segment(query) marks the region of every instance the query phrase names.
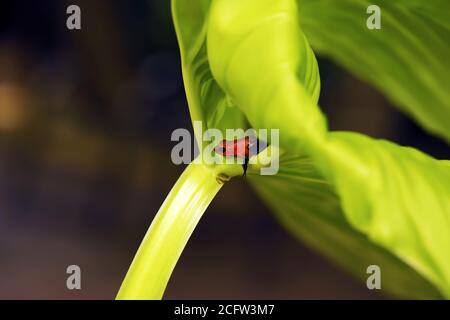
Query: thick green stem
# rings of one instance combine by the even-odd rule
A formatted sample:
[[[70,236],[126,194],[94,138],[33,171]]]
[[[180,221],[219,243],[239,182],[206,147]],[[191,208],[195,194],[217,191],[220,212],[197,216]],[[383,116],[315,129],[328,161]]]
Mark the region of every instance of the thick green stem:
[[[172,272],[185,246],[195,227],[206,209],[223,184],[216,179],[216,172],[202,164],[191,163],[185,170],[170,192],[154,219],[137,252],[119,291],[116,299],[161,299]]]

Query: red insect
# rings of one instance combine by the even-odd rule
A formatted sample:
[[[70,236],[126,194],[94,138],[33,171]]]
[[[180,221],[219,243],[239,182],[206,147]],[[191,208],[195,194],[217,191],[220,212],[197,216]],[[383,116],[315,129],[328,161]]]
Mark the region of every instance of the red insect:
[[[265,148],[265,144],[263,143],[254,136],[246,136],[240,139],[235,139],[232,141],[224,140],[217,146],[214,149],[215,152],[224,156],[231,156],[236,158],[239,157],[244,159],[244,163],[243,166],[244,172],[243,176],[246,176],[247,167],[248,167],[249,158],[254,155],[258,153]]]

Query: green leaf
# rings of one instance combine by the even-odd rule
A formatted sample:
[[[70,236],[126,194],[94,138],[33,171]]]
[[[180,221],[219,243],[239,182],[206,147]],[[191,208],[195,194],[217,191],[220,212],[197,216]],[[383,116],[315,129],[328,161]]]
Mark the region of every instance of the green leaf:
[[[299,239],[320,252],[325,256],[332,259],[336,264],[350,272],[364,282],[368,278],[367,267],[374,264],[380,266],[382,281],[382,290],[399,297],[416,299],[429,298],[441,298],[439,292],[410,266],[385,249],[369,240],[366,235],[352,227],[346,219],[341,207],[341,200],[334,190],[332,185],[320,174],[310,158],[304,155],[283,155],[280,160],[280,172],[274,176],[249,175],[249,180],[253,188],[260,194],[263,201],[274,211],[282,224]]]
[[[450,169],[448,161],[438,161],[416,150],[397,146],[389,142],[374,140],[355,133],[331,133],[327,131],[324,118],[316,104],[317,70],[311,51],[298,22],[296,1],[290,0],[215,0],[210,10],[207,33],[207,52],[212,73],[220,86],[246,115],[250,123],[256,128],[279,128],[281,146],[287,154],[303,154],[330,185],[323,184],[324,190],[317,186],[309,192],[325,193],[331,187],[339,198],[341,211],[335,208],[335,214],[342,212],[354,231],[363,234],[373,243],[358,254],[372,254],[374,245],[389,251],[405,264],[411,267],[446,296],[450,296],[450,198]],[[323,201],[305,208],[306,203],[299,201],[287,202],[284,193],[298,187],[298,180],[286,178],[283,185],[264,191],[266,196],[277,210],[290,215],[292,220],[297,219],[296,212],[309,211],[311,215],[323,215],[327,211],[320,207],[331,205]],[[289,174],[302,178],[301,168],[293,168]],[[343,244],[343,250],[352,250],[351,241]],[[271,177],[258,177],[257,185],[263,185],[263,180]],[[330,252],[322,242],[321,249],[325,254]],[[416,278],[413,283],[425,284]],[[427,285],[423,292],[431,292]],[[388,286],[394,289],[396,284],[392,283]],[[408,287],[403,287],[402,292],[407,292]],[[268,192],[274,193],[272,197],[267,196]],[[285,210],[288,203],[291,210]],[[313,228],[311,232],[321,232]],[[336,224],[338,230],[342,225]]]
[[[318,53],[331,58],[359,77],[371,83],[387,96],[395,105],[411,116],[426,129],[450,141],[450,93],[448,86],[450,79],[450,47],[448,39],[450,38],[450,1],[444,0],[399,0],[393,1],[377,0],[298,0],[301,26],[313,47]],[[365,12],[369,5],[378,5],[381,10],[381,30],[369,30],[366,25],[366,19],[370,16]]]
[[[206,50],[206,26],[211,0],[197,0],[195,1],[172,1],[172,13],[179,44],[184,84],[192,122],[197,121],[202,121],[204,125],[204,130],[211,128],[215,128],[223,130],[237,126],[243,127],[244,123],[244,118],[240,110],[235,106],[218,85],[211,73]],[[197,141],[201,140],[200,132],[195,132]]]
[[[279,1],[266,0],[254,1],[220,1],[213,1],[210,13],[207,33],[208,57],[212,74],[221,87],[244,113],[253,128],[290,128],[294,130],[284,130],[280,137],[286,145],[312,144],[315,140],[323,138],[326,130],[325,119],[316,105],[319,96],[320,82],[316,59],[298,23],[296,2],[283,0]]]

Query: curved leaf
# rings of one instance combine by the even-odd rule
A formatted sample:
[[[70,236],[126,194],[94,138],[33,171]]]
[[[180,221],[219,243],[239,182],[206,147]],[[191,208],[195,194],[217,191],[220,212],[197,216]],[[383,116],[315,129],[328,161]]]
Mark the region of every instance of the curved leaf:
[[[202,120],[205,126],[204,130],[211,128],[224,129],[238,126],[243,128],[244,118],[241,112],[231,101],[220,87],[212,76],[206,50],[206,26],[209,13],[210,4],[211,0],[198,0],[194,1],[172,1],[172,13],[180,49],[183,77],[192,122]],[[199,132],[195,132],[198,141],[203,138],[199,136]]]
[[[444,0],[427,1],[423,0],[398,0],[394,1],[378,0],[299,0],[300,23],[311,44],[318,53],[328,56],[361,78],[371,83],[381,91],[396,105],[415,119],[426,129],[450,141],[450,93],[448,86],[450,79],[450,44],[450,1]],[[366,25],[366,21],[369,16],[366,12],[369,5],[378,5],[381,10],[381,30],[369,30]]]
[[[326,129],[325,118],[316,106],[320,88],[320,82],[316,59],[298,23],[296,2],[283,0],[277,1],[268,0],[250,1],[220,1],[213,1],[210,13],[207,36],[209,64],[215,79],[247,117],[253,128],[292,128],[296,130],[284,130],[280,136],[285,145],[311,144],[314,140],[323,138]]]
[[[280,172],[274,176],[249,175],[249,180],[251,184],[258,192],[265,203],[276,212],[280,222],[298,238],[331,259],[340,266],[364,281],[368,278],[367,267],[374,264],[380,266],[382,278],[382,289],[396,296],[408,298],[440,298],[441,296],[435,288],[415,271],[390,252],[370,241],[363,233],[356,230],[348,223],[342,210],[339,196],[335,192],[332,187],[317,170],[311,159],[304,155],[285,155],[280,158]]]
[[[353,133],[328,133],[323,116],[317,106],[317,71],[313,55],[298,23],[296,0],[214,0],[210,11],[207,33],[207,52],[212,73],[220,86],[247,116],[250,123],[256,128],[279,128],[281,147],[288,153],[303,154],[311,159],[315,167],[332,187],[338,196],[346,219],[354,229],[364,234],[375,244],[389,251],[404,263],[412,267],[445,295],[450,298],[450,201],[450,169],[448,161],[438,161],[416,150],[397,146],[385,141],[378,141]],[[324,215],[323,202],[305,209],[298,200],[289,204],[295,205],[299,211],[310,210],[311,214]],[[282,195],[272,198],[272,205],[287,214],[295,215],[295,210],[285,210],[286,199]],[[285,191],[298,185],[294,180],[277,187]],[[292,175],[298,175],[298,170],[293,170]],[[259,176],[258,180],[271,179]],[[327,192],[319,188],[318,193]]]

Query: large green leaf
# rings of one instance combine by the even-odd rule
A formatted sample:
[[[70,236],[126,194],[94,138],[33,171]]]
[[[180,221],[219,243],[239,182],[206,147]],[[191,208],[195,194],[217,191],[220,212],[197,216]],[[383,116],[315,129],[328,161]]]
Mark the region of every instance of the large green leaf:
[[[208,44],[208,56],[213,75],[217,81],[247,116],[251,124],[257,128],[280,128],[281,147],[290,152],[301,152],[312,159],[313,163],[337,193],[346,218],[354,229],[365,234],[374,243],[391,252],[405,263],[413,267],[446,295],[450,294],[450,173],[448,162],[438,161],[415,150],[399,147],[384,141],[378,141],[353,133],[326,133],[322,115],[315,103],[317,97],[314,92],[317,75],[305,76],[308,70],[314,70],[315,61],[311,58],[309,46],[300,29],[295,1],[255,1],[215,0],[211,9],[207,34]],[[277,188],[282,191],[277,198],[271,197],[273,205],[284,211],[286,205],[296,206],[299,211],[308,210],[317,215],[323,214],[324,210],[319,207],[329,205],[325,200],[305,209],[301,201],[288,202],[283,195],[296,185],[295,181],[284,180],[284,185]],[[272,178],[258,177],[258,185],[263,185],[262,180]],[[293,169],[292,175],[302,174]]]
[[[438,297],[440,293],[450,298],[450,166],[448,161],[438,161],[418,151],[349,132],[329,132],[323,115],[317,105],[319,90],[319,75],[316,61],[299,22],[299,10],[296,0],[231,0],[195,1],[173,0],[173,14],[180,46],[186,92],[193,120],[203,120],[209,127],[230,128],[241,128],[244,115],[253,128],[280,128],[280,141],[283,152],[280,173],[275,176],[257,176],[254,166],[249,179],[268,204],[278,212],[285,225],[312,246],[361,277],[370,263],[382,267],[383,287],[399,295],[410,297]],[[422,103],[428,89],[438,92],[436,100],[445,100],[440,89],[417,85],[407,86],[401,86],[412,97],[405,101],[405,91],[399,91],[399,101],[406,103],[417,96]],[[440,128],[446,111],[438,117],[430,117],[428,125]],[[426,83],[435,82],[434,65],[425,73]],[[393,72],[394,83],[405,81],[402,73]],[[412,69],[415,57],[409,56],[407,62]],[[432,23],[442,24],[443,19],[435,18]],[[384,44],[373,45],[383,52]],[[438,80],[443,77],[441,71],[436,76]],[[420,63],[419,71],[426,67]]]
[[[319,53],[330,57],[361,78],[369,82],[378,88],[396,105],[415,119],[428,130],[450,141],[450,92],[448,88],[450,67],[450,1],[445,0],[319,0],[299,0],[300,23],[312,46]],[[381,12],[381,30],[369,30],[365,24],[369,15],[365,13],[369,5],[379,5]]]
[[[347,221],[341,207],[340,199],[332,187],[317,170],[312,160],[304,155],[286,155],[281,158],[280,172],[274,176],[249,175],[249,181],[261,196],[264,202],[277,213],[281,223],[297,237],[308,244],[363,281],[368,278],[367,267],[374,264],[380,266],[382,273],[382,289],[399,297],[416,298],[440,298],[439,293],[422,277],[393,254],[372,242],[364,233],[355,230]]]
[[[203,130],[210,128],[214,128],[223,129],[243,126],[243,116],[240,110],[235,106],[218,85],[211,73],[206,51],[206,24],[210,6],[210,0],[198,0],[194,1],[172,1],[172,13],[179,44],[181,57],[183,77],[185,89],[192,121],[202,121],[204,126]],[[199,132],[195,132],[197,139],[202,139]]]

